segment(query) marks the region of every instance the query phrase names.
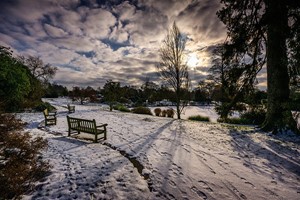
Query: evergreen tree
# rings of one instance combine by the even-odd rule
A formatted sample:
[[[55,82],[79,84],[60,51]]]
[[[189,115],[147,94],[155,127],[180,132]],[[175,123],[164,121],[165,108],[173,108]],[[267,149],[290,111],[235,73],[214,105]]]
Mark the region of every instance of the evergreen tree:
[[[263,130],[276,132],[288,129],[297,132],[297,125],[295,120],[293,119],[289,102],[290,86],[290,78],[299,76],[298,72],[300,66],[294,63],[299,63],[300,41],[299,37],[300,33],[299,25],[300,15],[300,1],[292,0],[250,0],[246,1],[234,0],[221,0],[223,7],[217,14],[226,26],[228,30],[228,40],[223,44],[224,52],[222,56],[226,65],[230,66],[230,74],[233,70],[238,79],[235,82],[240,84],[240,88],[235,95],[237,97],[254,86],[256,82],[256,75],[266,63],[267,70],[268,95],[266,120],[262,126]]]
[[[25,66],[12,56],[12,53],[9,48],[0,46],[0,109],[3,111],[16,111],[20,109],[24,100],[26,96],[30,93],[31,87],[30,73]]]
[[[120,84],[119,82],[115,82],[111,80],[110,80],[106,82],[103,88],[102,93],[104,97],[104,100],[108,102],[110,107],[110,111],[112,111],[113,107],[114,104],[120,99],[122,95],[121,94],[121,89]]]

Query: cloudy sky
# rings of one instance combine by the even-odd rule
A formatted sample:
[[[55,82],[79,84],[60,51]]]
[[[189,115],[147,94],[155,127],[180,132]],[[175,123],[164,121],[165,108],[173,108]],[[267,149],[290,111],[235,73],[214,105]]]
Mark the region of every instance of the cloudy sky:
[[[108,80],[120,81],[122,85],[140,85],[146,80],[154,81],[160,84],[159,77],[156,71],[155,65],[159,61],[158,50],[171,25],[175,20],[181,32],[186,33],[189,39],[186,48],[187,62],[191,70],[190,75],[194,83],[204,78],[210,65],[209,48],[225,40],[226,32],[224,26],[216,16],[216,12],[220,7],[219,0],[136,0],[130,1],[110,0],[0,0],[0,45],[11,47],[16,54],[38,56],[45,62],[58,67],[58,71],[54,79],[55,82],[68,86],[90,86],[97,87],[102,86]]]

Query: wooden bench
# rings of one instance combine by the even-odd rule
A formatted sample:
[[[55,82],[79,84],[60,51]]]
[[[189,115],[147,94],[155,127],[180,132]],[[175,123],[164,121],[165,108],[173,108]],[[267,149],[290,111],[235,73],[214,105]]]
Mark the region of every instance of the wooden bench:
[[[69,103],[67,106],[69,114],[70,113],[74,113],[75,111],[75,106],[71,106]]]
[[[43,112],[45,119],[45,126],[50,125],[56,125],[57,120],[56,116],[56,112],[49,112],[48,109],[45,109]]]
[[[106,132],[107,134],[106,128],[107,124],[98,125],[97,127],[95,119],[91,120],[76,118],[71,117],[67,116],[68,126],[68,136],[71,136],[72,131],[76,131],[79,135],[81,131],[82,132],[93,134],[95,135],[94,143],[98,142],[98,139],[100,139],[104,138],[105,141],[106,139]],[[101,134],[103,134],[105,135],[101,138],[97,138],[99,137],[97,136]]]

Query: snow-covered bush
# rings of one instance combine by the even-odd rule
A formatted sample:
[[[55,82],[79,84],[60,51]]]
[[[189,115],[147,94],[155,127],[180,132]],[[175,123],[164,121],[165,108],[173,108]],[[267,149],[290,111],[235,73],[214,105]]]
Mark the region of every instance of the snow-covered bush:
[[[17,198],[22,194],[32,188],[34,182],[41,178],[45,175],[49,168],[49,164],[43,161],[40,155],[40,151],[47,147],[47,142],[40,137],[32,138],[29,134],[22,131],[24,125],[21,121],[16,119],[13,115],[0,114],[0,199],[13,199]]]

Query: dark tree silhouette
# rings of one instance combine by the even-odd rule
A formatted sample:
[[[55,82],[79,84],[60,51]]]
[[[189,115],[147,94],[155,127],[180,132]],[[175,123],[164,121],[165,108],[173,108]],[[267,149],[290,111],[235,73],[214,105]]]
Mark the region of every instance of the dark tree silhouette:
[[[120,99],[122,95],[121,94],[121,87],[119,82],[115,82],[111,80],[110,80],[106,82],[103,88],[102,93],[104,97],[105,101],[107,101],[108,102],[110,107],[110,111],[112,111],[113,107],[114,104]]]
[[[27,56],[29,57],[20,56],[19,59],[23,64],[27,66],[33,76],[43,82],[48,82],[50,78],[51,79],[52,79],[56,73],[57,69],[57,67],[54,67],[49,64],[44,64],[44,62],[39,58],[41,57]]]
[[[232,70],[238,70],[238,81],[241,83],[240,94],[256,83],[256,76],[266,62],[267,69],[268,94],[267,109],[267,115],[265,121],[262,126],[263,130],[276,132],[288,129],[298,132],[296,123],[292,116],[291,109],[289,104],[291,69],[295,70],[300,67],[296,65],[291,65],[291,63],[299,63],[300,57],[298,56],[300,51],[299,45],[300,37],[299,23],[300,17],[300,1],[292,0],[250,0],[246,1],[234,0],[221,0],[223,7],[217,14],[226,26],[228,30],[228,39],[223,46],[225,50],[223,57],[225,61],[229,64],[233,63]]]

